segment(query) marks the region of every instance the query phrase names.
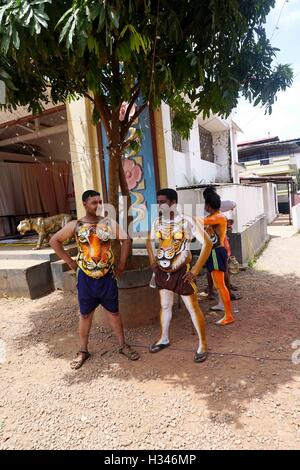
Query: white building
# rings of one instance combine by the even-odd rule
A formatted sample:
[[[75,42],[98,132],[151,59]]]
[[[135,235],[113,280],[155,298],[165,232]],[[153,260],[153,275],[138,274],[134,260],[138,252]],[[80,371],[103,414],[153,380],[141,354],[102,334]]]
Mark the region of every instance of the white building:
[[[191,186],[196,184],[233,182],[238,183],[238,168],[237,141],[236,134],[242,131],[238,126],[231,118],[223,119],[216,115],[213,115],[208,118],[204,119],[199,115],[195,121],[191,130],[189,140],[182,140],[177,132],[172,131],[172,118],[169,106],[163,103],[161,109],[162,117],[163,137],[165,150],[168,180],[168,186],[175,187]]]

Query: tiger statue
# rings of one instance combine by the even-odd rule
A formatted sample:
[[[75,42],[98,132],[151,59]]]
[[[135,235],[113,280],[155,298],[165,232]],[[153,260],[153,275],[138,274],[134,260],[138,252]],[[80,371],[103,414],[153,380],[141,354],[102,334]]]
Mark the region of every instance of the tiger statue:
[[[78,247],[77,263],[81,270],[93,278],[99,278],[105,275],[113,268],[114,262],[114,258],[111,244],[112,236],[112,230],[108,223],[102,221],[94,224],[78,221],[76,226],[75,233],[76,240]]]
[[[29,218],[21,220],[17,228],[21,235],[25,235],[26,232],[30,231],[34,231],[38,234],[38,238],[37,243],[33,250],[37,250],[41,249],[44,243],[48,244],[51,236],[66,225],[66,224],[72,220],[72,216],[69,214],[65,214],[63,213],[48,217]],[[70,243],[72,241],[71,239],[66,241],[66,243]]]

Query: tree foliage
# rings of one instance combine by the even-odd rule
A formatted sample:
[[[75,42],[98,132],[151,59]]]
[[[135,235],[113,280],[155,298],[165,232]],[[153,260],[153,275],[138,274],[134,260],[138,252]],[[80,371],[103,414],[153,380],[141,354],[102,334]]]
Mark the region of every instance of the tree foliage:
[[[270,111],[277,91],[284,89],[291,84],[292,72],[287,65],[272,66],[276,51],[267,40],[263,24],[267,15],[275,0],[157,0],[76,0],[72,1],[56,0],[12,0],[0,2],[0,23],[1,59],[8,61],[7,68],[1,64],[2,79],[6,79],[8,90],[8,105],[28,105],[35,111],[41,109],[45,101],[49,100],[48,87],[51,86],[51,98],[53,102],[64,101],[70,96],[91,93],[102,96],[109,111],[120,106],[121,101],[129,101],[137,91],[155,107],[163,100],[170,104],[178,116],[174,124],[182,132],[187,132],[192,120],[179,119],[192,112],[228,114],[237,103],[239,92],[255,104],[263,104]],[[190,104],[182,97],[189,96]]]
[[[55,103],[82,96],[88,97],[93,103],[95,120],[100,118],[105,128],[111,148],[122,152],[130,126],[148,103],[153,108],[158,107],[163,99],[174,111],[173,125],[183,136],[187,138],[195,116],[201,112],[206,116],[212,112],[227,116],[237,104],[238,97],[242,95],[255,104],[261,104],[270,112],[278,91],[286,89],[292,82],[292,71],[288,65],[273,65],[277,50],[269,42],[264,29],[265,17],[275,4],[275,0],[41,0],[0,0],[0,76],[7,86],[7,107],[14,110],[17,105],[27,105],[35,113],[41,110],[45,102],[51,100]],[[124,121],[119,120],[119,108],[124,101],[130,103]],[[132,118],[130,113],[139,96],[139,103]]]

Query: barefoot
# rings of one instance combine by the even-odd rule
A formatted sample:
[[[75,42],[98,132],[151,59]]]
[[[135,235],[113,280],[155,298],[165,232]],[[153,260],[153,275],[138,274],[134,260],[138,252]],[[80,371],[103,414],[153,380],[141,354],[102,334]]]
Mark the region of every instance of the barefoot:
[[[215,323],[218,325],[223,326],[233,323],[235,321],[233,317],[228,317],[230,318],[223,317],[223,318]]]

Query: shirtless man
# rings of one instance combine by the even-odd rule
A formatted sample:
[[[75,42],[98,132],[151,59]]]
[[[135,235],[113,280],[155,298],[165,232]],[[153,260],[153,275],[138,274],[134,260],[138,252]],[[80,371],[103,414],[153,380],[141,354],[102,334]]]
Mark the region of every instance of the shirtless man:
[[[225,283],[230,295],[231,300],[237,300],[241,298],[240,294],[235,294],[231,292],[239,289],[231,284],[229,269],[227,265],[227,270],[225,274]],[[199,295],[204,296],[212,300],[215,298],[214,293],[214,284],[210,273],[207,271],[207,280],[208,286],[206,290]],[[221,200],[220,212],[224,213],[233,212],[236,207],[236,202],[229,200]],[[231,255],[231,249],[228,237],[228,233],[232,231],[233,220],[232,219],[227,219],[227,236],[226,234],[224,245],[227,251],[228,259]],[[211,185],[206,188],[203,192],[204,201],[209,194],[216,193],[216,187]],[[219,296],[219,300],[217,305],[209,308],[212,310],[217,311],[224,311],[224,307],[222,301]]]
[[[71,365],[72,369],[79,369],[90,356],[88,349],[89,334],[95,309],[99,305],[101,305],[117,338],[119,346],[118,351],[132,361],[139,359],[139,354],[135,351],[125,342],[123,326],[118,307],[118,290],[116,278],[125,270],[126,263],[130,248],[131,242],[127,235],[113,219],[106,217],[101,217],[97,215],[102,203],[99,193],[93,190],[86,190],[81,197],[86,213],[82,219],[71,221],[51,238],[50,244],[59,257],[67,263],[71,270],[76,271],[79,308],[80,306],[79,329],[80,349]],[[75,236],[78,249],[77,258],[75,262],[63,248],[63,242]],[[112,244],[112,239],[119,239],[121,244],[121,253],[118,265],[115,268]]]
[[[204,224],[207,232],[210,236],[213,244],[213,249],[206,263],[207,270],[211,275],[215,286],[218,292],[219,296],[223,301],[225,313],[223,318],[216,323],[219,325],[226,325],[234,322],[230,297],[230,294],[225,283],[225,274],[227,270],[228,256],[225,245],[227,226],[227,219],[220,211],[221,201],[220,197],[217,193],[213,192],[206,196],[205,205],[205,210],[209,215],[204,218]]]
[[[178,196],[176,191],[171,188],[163,188],[157,194],[157,203],[159,207],[159,216],[154,222],[147,241],[147,247],[150,263],[155,275],[155,284],[159,290],[161,305],[160,317],[161,329],[160,338],[150,346],[150,353],[158,353],[170,345],[169,336],[169,329],[172,316],[172,309],[175,293],[180,295],[190,315],[198,337],[198,346],[194,356],[194,362],[199,363],[204,362],[207,357],[207,345],[205,331],[205,320],[197,299],[197,291],[196,280],[210,253],[212,246],[211,240],[201,225],[197,220],[182,213],[178,209],[177,204]],[[191,268],[192,257],[190,247],[191,241],[195,237],[204,244],[201,253],[195,265]],[[158,244],[158,248],[155,253],[155,240]]]

